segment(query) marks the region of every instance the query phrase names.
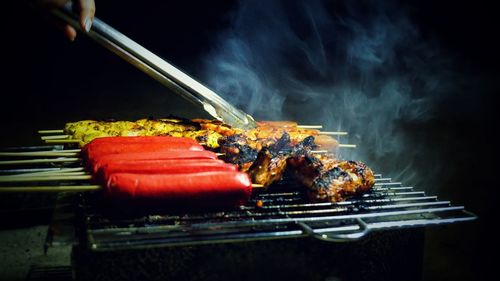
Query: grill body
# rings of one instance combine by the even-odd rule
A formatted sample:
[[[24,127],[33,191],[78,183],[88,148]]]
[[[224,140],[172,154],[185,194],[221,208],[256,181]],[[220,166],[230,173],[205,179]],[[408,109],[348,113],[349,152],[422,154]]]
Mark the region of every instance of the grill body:
[[[338,203],[310,203],[300,190],[295,190],[285,182],[275,188],[255,193],[248,204],[237,210],[184,211],[174,210],[149,210],[142,214],[130,207],[126,209],[111,206],[108,202],[95,203],[92,198],[82,197],[79,214],[81,224],[79,230],[80,243],[73,249],[73,267],[78,280],[370,280],[421,280],[424,237],[424,226],[445,224],[476,219],[474,215],[437,198],[377,175],[377,184],[372,192]],[[255,203],[259,200],[264,201],[264,207],[258,208]]]
[[[93,251],[87,247],[76,246],[73,250],[73,267],[77,280],[221,280],[421,280],[421,275],[424,235],[423,228],[414,228],[375,232],[360,240],[346,243],[331,243],[312,238],[298,238],[187,246],[167,247],[153,247],[140,249]]]

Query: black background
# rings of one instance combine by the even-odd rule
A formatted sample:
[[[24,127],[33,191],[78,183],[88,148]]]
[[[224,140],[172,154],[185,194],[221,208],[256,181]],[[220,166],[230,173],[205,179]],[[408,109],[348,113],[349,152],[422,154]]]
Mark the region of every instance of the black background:
[[[411,1],[413,18],[425,38],[437,40],[443,49],[454,57],[464,80],[456,82],[464,85],[457,95],[444,100],[437,117],[424,128],[419,128],[429,141],[445,151],[448,174],[444,175],[442,187],[436,190],[437,195],[461,205],[481,216],[478,222],[428,230],[424,278],[436,280],[483,280],[487,273],[494,268],[492,247],[497,245],[491,225],[497,222],[494,213],[498,184],[496,170],[498,118],[497,97],[499,90],[499,67],[498,19],[497,10],[487,1],[460,2],[458,1]],[[2,122],[0,146],[29,145],[38,142],[36,130],[60,128],[68,121],[83,119],[137,119],[146,116],[161,116],[172,114],[187,117],[207,117],[204,113],[169,92],[156,82],[83,36],[78,36],[75,42],[70,42],[42,16],[26,8],[21,2],[4,8],[1,27],[2,45],[2,73],[0,101],[0,117]],[[97,1],[97,16],[112,26],[196,77],[202,64],[201,59],[207,52],[217,32],[229,26],[228,11],[236,5],[234,0],[218,1]]]

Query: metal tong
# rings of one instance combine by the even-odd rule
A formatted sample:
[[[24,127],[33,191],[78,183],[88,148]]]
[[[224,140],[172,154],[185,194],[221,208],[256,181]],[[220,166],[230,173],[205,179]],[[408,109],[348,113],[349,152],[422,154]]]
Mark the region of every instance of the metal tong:
[[[244,129],[255,128],[256,124],[253,118],[244,112],[238,109],[208,88],[161,58],[97,18],[94,18],[91,30],[87,33],[83,32],[103,46],[144,72],[161,83],[168,88],[194,104],[202,106],[211,116],[232,126]],[[78,22],[78,17],[72,10],[70,5],[66,5],[64,8],[52,10],[53,15],[71,25],[76,29],[82,31]]]

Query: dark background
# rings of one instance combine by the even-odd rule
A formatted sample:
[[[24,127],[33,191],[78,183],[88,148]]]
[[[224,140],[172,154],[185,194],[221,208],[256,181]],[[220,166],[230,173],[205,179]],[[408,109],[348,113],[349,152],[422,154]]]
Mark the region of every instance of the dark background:
[[[478,222],[429,229],[424,268],[424,278],[431,280],[483,280],[494,267],[492,247],[497,245],[491,226],[496,220],[494,212],[498,186],[496,170],[498,118],[499,66],[498,19],[497,10],[487,1],[460,2],[458,1],[409,1],[413,17],[425,39],[437,40],[442,48],[456,59],[457,71],[463,74],[460,91],[444,100],[438,107],[438,115],[424,126],[418,128],[420,136],[433,146],[442,147],[447,173],[443,174],[442,186],[434,191],[439,196],[478,214],[480,218]],[[26,8],[21,1],[4,10],[1,31],[3,49],[0,103],[0,117],[3,122],[0,146],[30,145],[38,143],[36,130],[60,128],[68,121],[84,119],[136,119],[148,116],[160,117],[171,114],[187,117],[206,117],[205,113],[182,100],[142,73],[83,36],[78,36],[75,42],[70,42],[42,16]],[[97,1],[97,16],[112,26],[196,77],[202,64],[201,59],[208,51],[218,31],[228,27],[230,22],[227,12],[237,4],[234,0],[218,1],[134,1]]]

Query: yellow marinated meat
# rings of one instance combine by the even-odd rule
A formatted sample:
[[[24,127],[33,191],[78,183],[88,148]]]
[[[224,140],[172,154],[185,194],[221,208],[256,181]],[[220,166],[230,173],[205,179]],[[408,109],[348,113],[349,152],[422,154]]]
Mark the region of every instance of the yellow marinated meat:
[[[324,149],[335,149],[338,143],[332,138],[328,136],[318,136],[318,130],[313,130],[301,129],[294,126],[279,127],[270,125],[265,122],[259,123],[259,127],[249,130],[244,130],[231,127],[217,120],[200,119],[196,119],[186,122],[185,120],[170,118],[165,118],[161,119],[141,119],[134,121],[106,121],[84,120],[65,124],[65,133],[69,135],[71,139],[80,140],[83,145],[98,137],[117,136],[166,136],[187,137],[192,138],[202,143],[211,148],[219,148],[219,139],[225,137],[238,134],[242,134],[247,140],[250,146],[259,150],[280,138],[285,132],[289,134],[291,141],[295,144],[300,142],[309,136],[317,136],[318,140],[317,144]]]

